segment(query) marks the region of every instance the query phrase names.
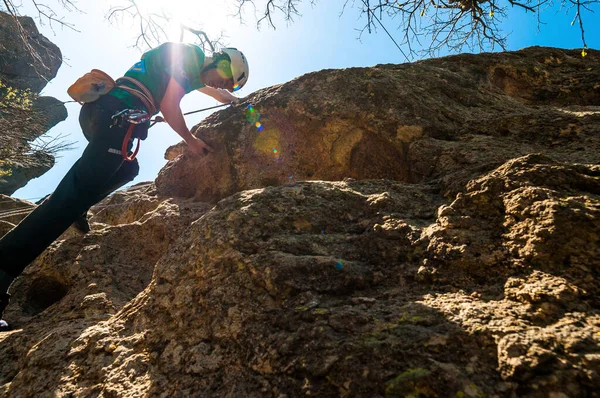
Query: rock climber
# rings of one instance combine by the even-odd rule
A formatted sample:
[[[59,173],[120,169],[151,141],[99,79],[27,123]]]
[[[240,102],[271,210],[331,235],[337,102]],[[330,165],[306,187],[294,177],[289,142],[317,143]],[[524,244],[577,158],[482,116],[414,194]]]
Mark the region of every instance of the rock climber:
[[[211,147],[191,133],[185,122],[180,103],[185,94],[197,90],[214,98],[222,103],[239,102],[238,98],[231,94],[244,86],[249,77],[249,65],[243,53],[234,48],[225,48],[209,57],[198,46],[181,43],[165,43],[141,55],[141,60],[126,72],[124,77],[116,80],[116,86],[96,100],[84,104],[80,112],[79,121],[88,144],[83,153],[57,186],[56,190],[0,240],[0,331],[10,328],[1,318],[10,298],[8,293],[11,283],[38,256],[73,223],[82,232],[88,232],[87,213],[88,209],[137,176],[140,168],[136,159],[128,159],[122,148],[131,153],[134,138],[145,139],[149,123],[135,124],[134,136],[126,134],[131,124],[115,116],[127,109],[144,111],[151,116],[161,111],[164,119],[175,132],[180,135],[194,154],[203,155],[213,151]]]

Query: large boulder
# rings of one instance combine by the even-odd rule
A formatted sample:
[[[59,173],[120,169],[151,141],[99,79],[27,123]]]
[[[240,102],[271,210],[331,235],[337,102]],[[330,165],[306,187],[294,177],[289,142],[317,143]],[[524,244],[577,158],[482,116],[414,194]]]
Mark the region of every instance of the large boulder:
[[[599,136],[600,98],[592,80],[600,53],[590,50],[587,58],[565,50],[535,48],[513,53],[456,56],[405,65],[318,72],[251,95],[254,110],[261,113],[262,132],[246,124],[242,105],[213,115],[196,129],[217,151],[206,158],[191,157],[181,145],[167,151],[173,159],[154,183],[145,183],[113,195],[92,209],[92,232],[83,237],[67,233],[27,268],[12,288],[13,297],[5,316],[17,329],[0,335],[0,394],[2,396],[95,396],[352,397],[596,397],[600,380],[600,199]],[[370,90],[387,98],[376,107],[367,99]],[[16,213],[28,204],[10,203]],[[357,86],[353,96],[345,87]]]

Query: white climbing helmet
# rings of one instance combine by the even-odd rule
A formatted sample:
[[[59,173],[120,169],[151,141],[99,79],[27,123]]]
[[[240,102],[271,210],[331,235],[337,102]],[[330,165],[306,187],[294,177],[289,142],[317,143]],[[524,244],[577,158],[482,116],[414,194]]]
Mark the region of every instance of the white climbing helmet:
[[[249,74],[249,68],[247,60],[243,53],[235,48],[223,48],[221,51],[229,56],[231,63],[231,67],[234,84],[233,91],[237,91],[243,87],[247,81]]]

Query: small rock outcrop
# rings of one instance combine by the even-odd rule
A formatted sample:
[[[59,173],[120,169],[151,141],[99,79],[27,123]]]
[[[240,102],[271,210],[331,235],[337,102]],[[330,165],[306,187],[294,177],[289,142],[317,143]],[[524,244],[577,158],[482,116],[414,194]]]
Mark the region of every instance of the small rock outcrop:
[[[194,130],[217,150],[207,158],[192,157],[181,144],[166,151],[170,161],[155,180],[112,195],[93,209],[92,232],[83,237],[68,232],[31,265],[15,283],[6,316],[18,329],[0,336],[0,372],[0,396],[271,397],[597,397],[600,380],[600,90],[597,67],[600,53],[591,49],[584,59],[575,51],[533,47],[514,53],[462,55],[407,64],[320,71],[252,94],[247,103],[211,115]]]
[[[0,138],[0,194],[10,195],[20,188],[26,185],[28,181],[45,173],[54,165],[54,153],[48,149],[32,147],[32,143],[54,126],[67,118],[67,111],[62,102],[52,97],[37,95],[56,74],[62,62],[62,56],[59,48],[38,32],[33,20],[28,17],[18,17],[19,25],[11,15],[0,12],[0,127],[3,132]],[[9,90],[16,90],[18,96],[32,102],[25,105],[13,106],[15,99],[9,95]]]

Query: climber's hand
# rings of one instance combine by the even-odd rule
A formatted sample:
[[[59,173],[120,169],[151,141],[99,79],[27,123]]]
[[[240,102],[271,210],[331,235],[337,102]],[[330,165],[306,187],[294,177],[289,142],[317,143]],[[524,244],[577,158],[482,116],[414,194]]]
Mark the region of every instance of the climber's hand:
[[[190,151],[195,154],[203,156],[208,155],[208,153],[213,152],[214,152],[214,149],[207,144],[201,139],[196,137],[193,137],[192,139],[187,142]]]

